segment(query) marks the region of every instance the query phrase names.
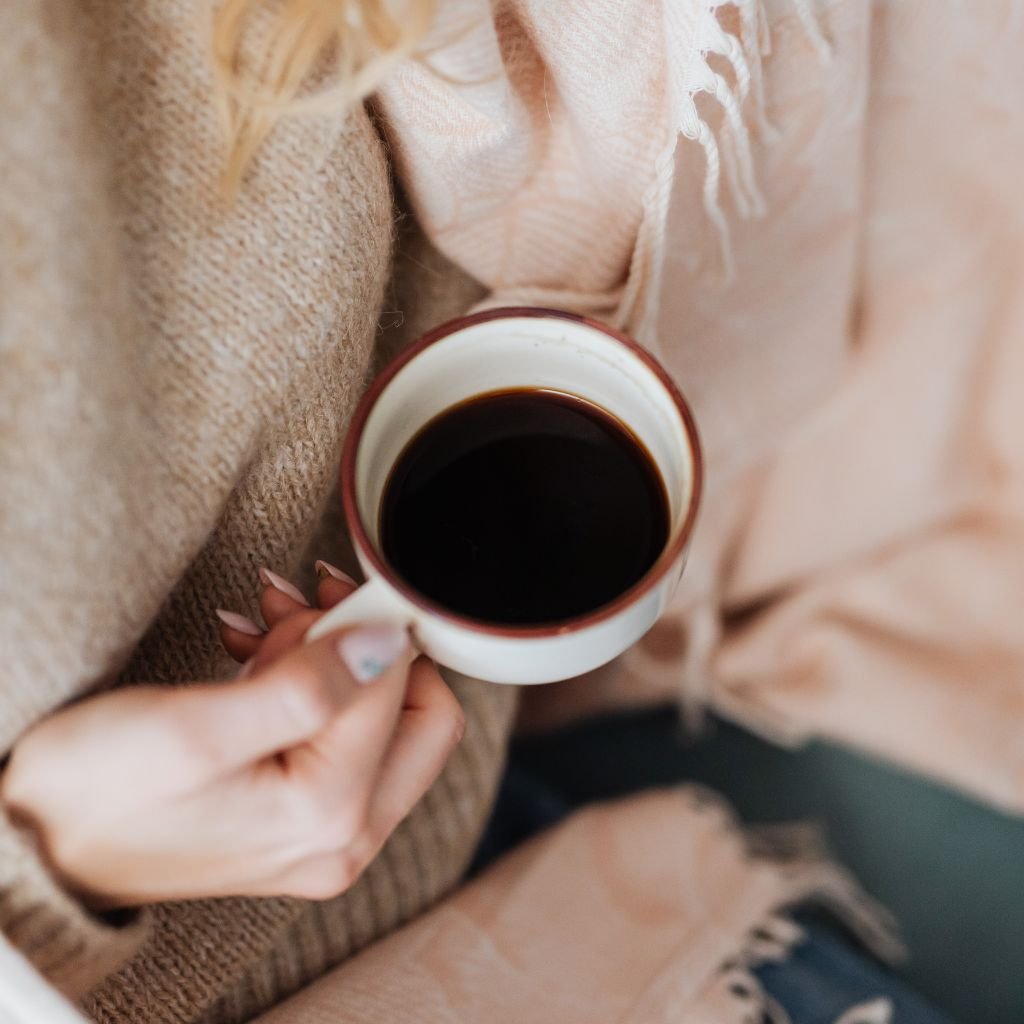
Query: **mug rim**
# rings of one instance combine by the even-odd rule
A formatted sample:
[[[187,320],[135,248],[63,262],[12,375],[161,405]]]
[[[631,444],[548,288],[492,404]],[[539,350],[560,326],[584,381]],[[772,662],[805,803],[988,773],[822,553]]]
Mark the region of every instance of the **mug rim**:
[[[423,334],[386,365],[366,390],[355,409],[344,444],[340,470],[340,487],[344,515],[356,547],[385,581],[421,611],[463,629],[487,635],[509,638],[541,638],[573,633],[611,618],[636,602],[661,581],[685,549],[693,532],[702,494],[704,471],[703,454],[695,418],[682,392],[661,364],[630,336],[598,320],[564,310],[531,306],[494,308],[452,319]],[[584,325],[618,341],[651,370],[668,393],[682,422],[693,460],[693,477],[685,517],[678,531],[644,575],[612,600],[586,613],[557,621],[531,626],[495,624],[456,613],[421,594],[398,574],[370,538],[358,506],[355,471],[359,445],[371,411],[391,380],[410,362],[433,345],[466,328],[494,320],[515,318],[558,319]]]

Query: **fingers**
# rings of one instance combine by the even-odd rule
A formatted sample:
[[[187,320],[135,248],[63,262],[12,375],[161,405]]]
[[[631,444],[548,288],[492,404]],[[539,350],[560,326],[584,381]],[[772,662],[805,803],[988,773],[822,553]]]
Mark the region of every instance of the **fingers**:
[[[396,827],[406,817],[440,773],[463,733],[464,719],[457,701],[430,661],[422,657],[412,665],[404,705],[368,805],[362,807],[353,801],[344,802],[340,811],[327,810],[327,817],[335,819],[324,832],[325,847],[296,860],[277,876],[270,887],[276,893],[317,900],[329,899],[348,889],[372,861]]]
[[[260,568],[259,575],[263,588],[260,599],[261,612],[268,626],[272,628],[285,618],[299,611],[310,607],[308,600],[292,582],[266,568]],[[318,560],[315,565],[319,580],[317,591],[317,606],[326,610],[348,597],[358,586],[355,580],[338,568],[323,560]]]
[[[248,673],[250,675],[265,668],[284,655],[302,644],[306,632],[319,617],[320,613],[311,609],[304,609],[285,619],[266,634],[252,660]]]
[[[310,608],[310,603],[295,585],[280,575],[262,566],[259,571],[259,578],[263,588],[259,598],[260,611],[267,625],[271,629],[290,615]]]
[[[311,856],[291,866],[274,880],[267,895],[283,895],[317,901],[330,899],[344,892],[353,885],[370,861],[364,863],[344,851]]]
[[[408,814],[440,774],[452,752],[461,740],[465,727],[465,719],[460,705],[432,662],[420,656],[411,667],[405,701],[392,743],[383,762],[370,812],[370,827],[376,833],[386,838]]]
[[[312,643],[299,645],[243,679],[218,686],[176,692],[171,706],[177,722],[176,734],[194,759],[211,772],[229,772],[316,738],[337,720],[348,720],[353,709],[374,701],[374,690],[403,692],[410,653],[407,633],[397,626],[362,626],[330,634]],[[301,634],[309,626],[297,615],[294,622],[283,623],[279,630],[283,634],[287,627]],[[363,711],[353,717],[355,722],[363,722],[367,715]],[[379,730],[369,729],[370,739]]]
[[[269,569],[261,568],[259,574],[261,585],[260,610],[268,628],[272,629],[293,615],[309,609],[309,602],[293,583]],[[238,662],[247,662],[260,650],[266,630],[250,618],[232,611],[219,609],[215,612],[220,620],[220,638],[227,653]],[[352,594],[358,585],[350,576],[326,561],[318,560],[315,565],[319,578],[316,605],[323,610],[331,608]]]
[[[369,626],[349,634],[342,642],[351,646],[352,665],[362,665],[365,672],[377,673],[381,656],[377,648],[389,642],[386,638],[396,632],[406,641],[401,657],[402,672],[365,685],[368,691],[359,702],[349,706],[307,743],[286,754],[286,766],[296,775],[312,785],[322,787],[325,799],[344,811],[344,816],[350,823],[353,812],[361,821],[368,809],[382,763],[391,745],[403,706],[407,685],[407,673],[413,654],[405,632],[393,626]]]
[[[244,662],[253,657],[259,649],[265,630],[252,620],[238,613],[218,608],[215,613],[220,622],[219,631],[221,642],[228,654],[237,661]]]
[[[333,607],[349,596],[357,589],[358,585],[351,577],[336,567],[322,560],[318,560],[315,565],[319,579],[317,591],[317,603],[320,608],[326,610]]]
[[[263,588],[259,597],[260,612],[269,630],[297,613],[309,610],[309,602],[297,587],[283,577],[263,567],[259,571],[259,578]],[[261,648],[266,631],[251,619],[236,612],[219,609],[215,612],[221,623],[220,638],[227,653],[238,662],[246,662],[253,658]]]

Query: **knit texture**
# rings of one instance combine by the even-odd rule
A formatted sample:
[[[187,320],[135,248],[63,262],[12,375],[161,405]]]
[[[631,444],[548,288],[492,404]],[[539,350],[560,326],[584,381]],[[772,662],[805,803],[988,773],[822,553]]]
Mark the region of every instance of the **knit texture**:
[[[339,517],[323,515],[334,487],[345,425],[370,371],[378,316],[388,277],[393,213],[383,150],[366,116],[287,119],[262,149],[235,204],[225,204],[216,187],[224,153],[200,8],[186,0],[52,0],[0,8],[0,71],[5,129],[0,143],[0,545],[1,753],[39,718],[72,699],[115,684],[222,679],[233,668],[220,651],[212,610],[219,606],[255,613],[260,563],[294,575],[314,555],[343,560]],[[513,703],[511,691],[456,681],[470,724],[463,745],[438,784],[351,893],[330,902],[232,899],[157,906],[120,928],[90,915],[50,877],[26,838],[0,820],[0,929],[51,979],[101,1022],[242,1021],[418,910],[453,883],[470,853],[488,804]]]

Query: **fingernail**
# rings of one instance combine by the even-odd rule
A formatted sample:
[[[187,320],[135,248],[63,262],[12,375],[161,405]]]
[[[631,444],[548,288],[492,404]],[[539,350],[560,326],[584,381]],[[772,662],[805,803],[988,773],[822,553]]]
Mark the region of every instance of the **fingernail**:
[[[316,560],[315,567],[318,576],[322,579],[328,576],[357,588],[357,582],[350,576],[335,566],[323,560]]]
[[[249,677],[252,673],[255,663],[255,655],[243,663],[236,675],[236,679],[244,679]]]
[[[337,649],[340,657],[358,683],[368,684],[386,672],[408,648],[409,644],[406,630],[398,625],[382,624],[362,627],[347,633],[338,641]]]
[[[264,631],[259,625],[249,618],[238,613],[222,609],[216,609],[215,614],[224,625],[234,630],[249,636],[262,636]]]
[[[258,573],[260,581],[266,586],[270,586],[303,605],[309,607],[309,602],[299,589],[278,574],[262,566]]]

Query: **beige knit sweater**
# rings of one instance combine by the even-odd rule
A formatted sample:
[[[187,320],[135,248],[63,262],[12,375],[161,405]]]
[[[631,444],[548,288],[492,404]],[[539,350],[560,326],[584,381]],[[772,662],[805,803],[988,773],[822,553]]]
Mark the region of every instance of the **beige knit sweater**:
[[[365,116],[286,121],[263,148],[238,203],[226,206],[215,189],[223,151],[213,105],[203,26],[190,0],[54,0],[0,5],[0,557],[0,755],[35,721],[78,695],[133,681],[216,680],[231,670],[219,650],[212,612],[218,606],[254,611],[258,564],[298,574],[315,554],[340,558],[341,521],[324,513],[333,490],[343,429],[368,373],[389,272],[392,206],[382,148]],[[327,903],[239,899],[157,906],[123,927],[93,917],[51,879],[23,836],[0,819],[0,929],[48,976],[101,1022],[241,1022],[433,901],[455,881],[478,833],[497,772],[513,698],[508,690],[473,684],[458,686],[471,727],[442,779],[351,893]],[[439,285],[436,266],[412,322],[459,312],[472,295]]]

